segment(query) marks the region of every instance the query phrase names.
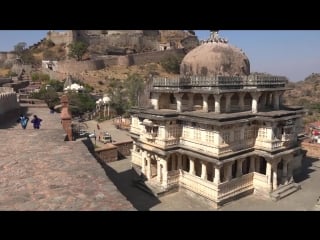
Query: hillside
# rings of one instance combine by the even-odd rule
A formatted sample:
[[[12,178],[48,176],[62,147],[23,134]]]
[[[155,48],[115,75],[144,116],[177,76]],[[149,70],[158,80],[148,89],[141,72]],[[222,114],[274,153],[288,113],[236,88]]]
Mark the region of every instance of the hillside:
[[[284,97],[285,104],[290,105],[301,105],[308,109],[308,114],[305,118],[305,122],[319,121],[320,117],[320,73],[313,73],[304,79],[306,80],[295,83],[289,82],[288,87],[292,88],[292,90],[286,91]]]
[[[107,68],[96,71],[87,71],[80,73],[82,80],[94,88],[96,92],[105,92],[108,88],[109,80],[113,79],[126,80],[130,75],[137,74],[146,81],[148,80],[151,74],[154,76],[169,77],[173,77],[178,75],[172,74],[165,71],[161,65],[156,63],[149,63],[149,64],[137,66],[137,65],[127,67],[121,66],[111,66]]]

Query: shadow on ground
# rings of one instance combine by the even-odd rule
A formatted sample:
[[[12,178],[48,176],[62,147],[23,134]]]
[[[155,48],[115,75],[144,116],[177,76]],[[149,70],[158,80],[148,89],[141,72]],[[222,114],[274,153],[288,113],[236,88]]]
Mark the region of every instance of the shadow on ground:
[[[312,168],[315,163],[315,162],[319,161],[318,159],[306,156],[305,156],[303,160],[302,159],[301,170],[299,174],[294,175],[294,179],[296,183],[302,182],[310,177],[310,173],[314,172],[316,170],[312,169]]]
[[[18,125],[17,119],[19,118],[20,114],[25,114],[29,119],[32,117],[30,113],[28,115],[28,107],[20,107],[20,108],[9,111],[4,114],[0,115],[0,129],[5,129],[12,128]]]
[[[86,139],[82,141],[88,148],[91,153],[97,160],[103,168],[106,174],[109,178],[123,195],[130,201],[134,208],[140,211],[148,211],[154,206],[162,202],[156,197],[148,193],[141,190],[135,186],[135,182],[139,177],[136,171],[132,169],[127,170],[119,173],[117,172],[107,164],[103,162],[97,157],[95,155],[93,151],[94,147],[90,139]]]

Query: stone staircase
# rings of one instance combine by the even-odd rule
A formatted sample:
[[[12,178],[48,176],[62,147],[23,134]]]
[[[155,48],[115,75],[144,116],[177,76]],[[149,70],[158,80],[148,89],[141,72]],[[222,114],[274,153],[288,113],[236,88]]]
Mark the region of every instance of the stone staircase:
[[[298,184],[294,182],[292,182],[286,185],[279,186],[276,190],[271,193],[270,194],[271,199],[275,201],[277,201],[297,191],[301,189],[301,186]]]

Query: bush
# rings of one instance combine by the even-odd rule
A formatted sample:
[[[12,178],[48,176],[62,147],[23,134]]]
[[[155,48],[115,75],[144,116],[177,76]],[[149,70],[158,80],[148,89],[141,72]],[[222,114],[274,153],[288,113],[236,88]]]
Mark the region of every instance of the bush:
[[[165,58],[161,61],[160,60],[160,65],[163,67],[166,72],[170,73],[179,74],[180,70],[180,64],[182,60],[180,57],[179,59],[175,56],[172,55]]]

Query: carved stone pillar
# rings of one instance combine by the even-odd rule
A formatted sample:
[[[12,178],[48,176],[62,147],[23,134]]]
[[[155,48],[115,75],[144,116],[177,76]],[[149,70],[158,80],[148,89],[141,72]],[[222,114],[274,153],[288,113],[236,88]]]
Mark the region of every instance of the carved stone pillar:
[[[261,94],[260,92],[256,92],[254,93],[250,93],[252,97],[252,113],[257,113],[258,111],[258,101]]]
[[[220,111],[220,100],[222,96],[223,95],[220,95],[214,94],[215,104],[215,113],[220,113],[221,109]]]
[[[179,170],[182,169],[182,155],[179,154],[178,157],[178,168]]]
[[[224,96],[226,96],[226,111],[227,113],[230,112],[231,98],[233,94],[229,93],[228,93]]]
[[[158,93],[152,93],[152,97],[151,102],[155,110],[159,110],[159,100],[160,94]]]
[[[242,170],[242,164],[244,160],[245,159],[238,159],[237,161],[236,159],[237,168],[236,177],[241,177],[243,175]]]
[[[203,110],[204,112],[208,112],[208,96],[210,95],[206,94],[202,94],[203,100]]]
[[[266,170],[267,182],[271,187],[272,185],[272,175],[271,177],[272,169],[271,164],[268,160],[267,163]]]
[[[215,184],[219,184],[220,182],[220,167],[214,166],[214,176],[213,181]]]
[[[189,173],[193,175],[195,175],[195,167],[194,163],[195,159],[191,157],[189,157],[190,164],[189,167],[190,165]]]
[[[157,156],[157,182],[159,182],[160,184],[161,180],[161,167],[160,160]]]
[[[279,92],[273,92],[272,97],[273,95],[273,108],[276,110],[280,109],[279,108],[279,96],[280,98]]]
[[[278,186],[277,181],[277,173],[278,163],[274,163],[273,165],[272,163],[273,175],[273,180],[272,178],[273,186],[273,190],[276,190]]]
[[[182,112],[182,95],[184,94],[179,93],[175,93],[174,95],[176,99],[177,107],[177,112]]]
[[[232,164],[229,163],[224,165],[225,172],[224,176],[225,174],[225,178],[228,182],[229,181],[232,179]]]
[[[142,151],[142,157],[141,172],[145,175],[146,175],[145,164],[147,154],[146,151]]]
[[[150,154],[147,154],[147,159],[146,157],[147,163],[147,169],[146,174],[147,172],[147,178],[150,179],[151,179],[151,159]]]
[[[207,168],[206,163],[207,162],[203,161],[201,163],[201,178],[207,180]]]

